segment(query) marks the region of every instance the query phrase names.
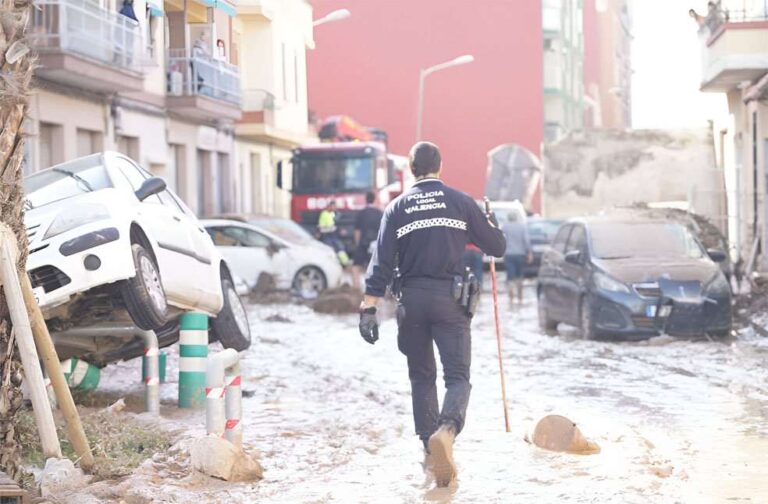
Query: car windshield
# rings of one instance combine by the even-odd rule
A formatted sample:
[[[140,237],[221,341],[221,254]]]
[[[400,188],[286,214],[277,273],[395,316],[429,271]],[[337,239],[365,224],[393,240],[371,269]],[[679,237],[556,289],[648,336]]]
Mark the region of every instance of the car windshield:
[[[551,220],[529,220],[527,224],[530,237],[542,239],[548,241],[552,241],[561,224],[561,221]]]
[[[589,228],[593,255],[599,259],[612,259],[646,257],[679,257],[700,258],[704,257],[704,251],[685,226],[677,223],[651,222],[605,222],[591,224]]]
[[[250,223],[283,239],[291,243],[302,245],[314,242],[315,240],[308,232],[295,222],[285,219],[279,219],[261,218],[250,221]]]
[[[370,156],[366,157],[357,157],[333,158],[317,156],[300,156],[294,164],[294,181],[293,192],[298,194],[317,193],[351,192],[367,190],[373,188],[374,166],[374,158]]]
[[[95,191],[113,186],[103,162],[102,155],[93,155],[70,162],[58,165],[54,167],[26,177],[24,181],[24,188],[26,195],[26,205],[29,209],[44,206],[59,201],[74,197],[83,193]]]

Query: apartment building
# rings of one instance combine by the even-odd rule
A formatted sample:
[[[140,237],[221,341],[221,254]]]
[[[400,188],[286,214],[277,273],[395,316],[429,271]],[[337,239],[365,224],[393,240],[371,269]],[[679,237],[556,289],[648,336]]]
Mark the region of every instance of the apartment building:
[[[247,47],[248,61],[241,65],[243,97],[242,117],[236,122],[237,164],[241,181],[239,192],[242,210],[247,213],[261,213],[288,217],[290,213],[290,193],[276,188],[275,167],[279,161],[290,158],[292,150],[302,144],[317,140],[310,130],[308,122],[306,52],[314,47],[311,5],[305,0],[241,0],[238,4],[238,14],[233,27],[233,37],[239,47]]]
[[[583,75],[584,59],[584,12],[581,0],[542,0],[543,67],[544,121],[544,142],[555,141],[569,131],[583,128],[585,107]]]
[[[721,145],[721,165],[733,167],[732,184],[728,194],[732,211],[730,238],[738,254],[747,261],[755,250],[761,259],[756,264],[764,269],[768,268],[768,257],[765,240],[768,235],[768,209],[765,198],[768,175],[768,108],[764,102],[768,97],[768,8],[763,0],[722,1],[710,3],[707,12],[695,13],[701,45],[702,66],[701,91],[726,93],[730,116],[730,126],[719,132]]]
[[[627,129],[631,127],[631,84],[632,78],[631,57],[632,27],[631,4],[630,0],[583,0],[584,46],[583,74],[585,111],[584,126],[590,128]]]
[[[80,156],[107,149],[122,151],[165,180],[201,217],[228,212],[276,211],[274,183],[269,180],[278,155],[287,156],[291,147],[302,139],[307,129],[304,47],[312,42],[311,8],[305,0],[272,3],[279,7],[270,19],[274,37],[262,36],[260,29],[250,30],[253,9],[258,10],[271,2],[246,1],[244,19],[238,19],[235,5],[227,0],[39,0],[29,34],[40,55],[28,125],[27,170],[31,172]],[[256,146],[240,155],[235,138],[236,125],[245,116],[246,136]],[[292,8],[303,21],[303,32],[289,41],[293,19],[283,21],[279,16]],[[265,98],[256,106],[254,89],[271,94],[281,86],[289,90],[272,100]],[[244,100],[241,74],[247,75],[248,92]],[[268,120],[255,120],[253,112],[262,111]],[[289,45],[291,58],[285,55]]]

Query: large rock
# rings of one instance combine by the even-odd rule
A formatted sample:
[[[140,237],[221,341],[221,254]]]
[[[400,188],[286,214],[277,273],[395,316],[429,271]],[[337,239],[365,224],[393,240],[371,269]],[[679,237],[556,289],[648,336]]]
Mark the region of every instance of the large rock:
[[[192,468],[210,476],[232,482],[253,481],[261,479],[263,475],[262,469],[258,461],[243,450],[225,439],[210,435],[195,442],[190,450]]]
[[[39,482],[41,494],[43,498],[52,498],[85,487],[88,483],[90,478],[84,474],[82,470],[75,467],[74,463],[68,459],[48,458],[46,462],[45,466],[39,476]]]
[[[563,416],[557,415],[548,415],[540,420],[535,427],[532,442],[537,446],[541,448],[553,451],[573,453],[578,454],[594,454],[600,452],[600,447],[595,443],[586,439],[574,422]]]

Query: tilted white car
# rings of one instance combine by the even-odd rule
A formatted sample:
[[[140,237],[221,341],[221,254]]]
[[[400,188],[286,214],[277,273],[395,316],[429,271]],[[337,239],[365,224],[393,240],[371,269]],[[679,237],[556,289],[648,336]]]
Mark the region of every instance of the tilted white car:
[[[202,311],[214,317],[211,321],[212,336],[228,347],[242,350],[250,346],[251,336],[244,308],[236,292],[228,266],[195,216],[176,195],[167,189],[164,181],[146,172],[130,159],[118,153],[106,152],[80,158],[31,175],[25,179],[26,205],[25,221],[29,240],[28,271],[36,297],[53,332],[124,319],[145,330],[167,328],[186,310]],[[101,340],[93,344],[56,342],[64,355],[105,353],[117,350]]]
[[[277,288],[283,290],[291,289],[305,299],[314,298],[326,288],[338,286],[342,275],[342,269],[332,248],[316,240],[297,224],[289,220],[270,217],[251,217],[246,221],[226,219],[202,220],[203,224],[212,237],[214,242],[232,268],[233,273],[252,288],[256,285],[259,277],[264,272],[274,278]]]

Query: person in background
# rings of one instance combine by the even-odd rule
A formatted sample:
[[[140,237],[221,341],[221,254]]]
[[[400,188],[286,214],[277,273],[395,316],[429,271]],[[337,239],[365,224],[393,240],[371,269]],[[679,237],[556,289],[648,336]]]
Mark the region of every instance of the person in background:
[[[469,268],[476,278],[479,284],[480,288],[482,288],[483,273],[483,253],[477,246],[472,243],[468,243],[463,254],[463,264],[465,268]]]
[[[214,55],[214,59],[221,61],[226,61],[226,48],[224,40],[218,38],[216,45],[216,51]]]
[[[527,227],[521,216],[515,211],[509,213],[507,222],[503,225],[502,230],[506,240],[506,250],[504,258],[504,262],[507,273],[507,282],[510,305],[514,305],[515,297],[515,289],[517,292],[517,300],[521,305],[523,302],[523,268],[526,261],[530,264],[533,260],[533,256],[529,237]]]
[[[381,210],[374,206],[375,198],[375,194],[370,191],[366,193],[366,207],[358,213],[356,217],[353,236],[355,245],[355,251],[353,257],[353,284],[356,289],[361,289],[361,274],[367,267],[370,261],[372,253],[371,246],[376,243],[378,232],[383,214]]]
[[[335,201],[331,200],[324,210],[320,212],[318,219],[318,230],[320,234],[320,241],[333,248],[336,253],[340,263],[345,268],[349,262],[349,258],[339,237],[336,225],[336,205]]]

